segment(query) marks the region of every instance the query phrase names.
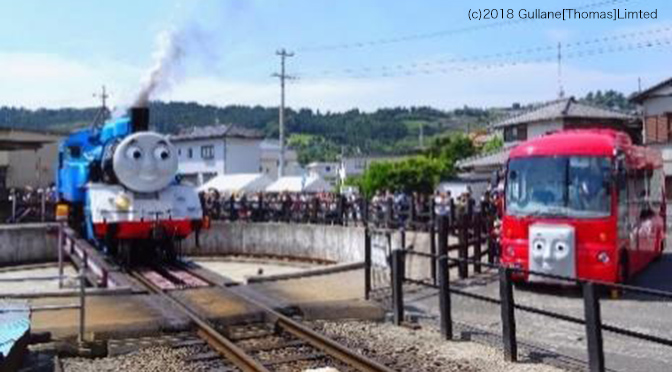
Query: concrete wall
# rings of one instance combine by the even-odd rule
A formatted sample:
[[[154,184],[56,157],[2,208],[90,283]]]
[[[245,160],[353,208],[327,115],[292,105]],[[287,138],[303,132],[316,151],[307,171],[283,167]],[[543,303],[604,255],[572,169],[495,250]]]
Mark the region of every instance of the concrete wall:
[[[274,223],[235,223],[215,221],[210,229],[200,234],[200,247],[196,247],[194,237],[189,238],[183,246],[187,255],[213,256],[226,254],[271,255],[307,259],[315,259],[343,263],[364,262],[365,230],[360,227],[348,227],[321,225],[305,225]],[[430,260],[423,257],[409,255],[407,261],[407,274],[417,279],[428,278],[430,271]],[[407,232],[406,237],[406,247],[413,246],[415,251],[429,252],[429,234],[421,232]],[[392,240],[392,249],[400,246],[400,234],[395,233]]]
[[[324,260],[345,263],[363,261],[364,257],[364,228],[317,225],[305,225],[274,223],[235,223],[215,221],[210,229],[202,232],[200,236],[200,248],[195,247],[195,238],[190,238],[184,245],[187,254],[196,255],[242,254],[261,255],[276,255],[300,258]]]
[[[196,256],[213,256],[230,254],[253,255],[269,255],[305,259],[313,259],[341,263],[364,262],[365,232],[363,228],[320,225],[307,225],[272,223],[234,223],[215,221],[211,229],[202,232],[200,236],[200,247],[196,247],[194,236],[190,237],[183,246],[185,254]],[[57,257],[57,230],[55,224],[21,224],[19,225],[0,225],[0,267],[5,266],[38,262],[55,261]],[[407,259],[407,275],[417,279],[427,278],[430,272],[430,259],[409,255]],[[429,236],[425,233],[415,233],[409,232],[406,236],[406,247],[413,246],[415,251],[429,252]],[[392,240],[392,249],[400,246],[400,233],[395,233]]]
[[[55,224],[20,224],[18,225],[0,225],[0,267],[21,264],[53,261],[57,260],[57,245],[58,235]]]

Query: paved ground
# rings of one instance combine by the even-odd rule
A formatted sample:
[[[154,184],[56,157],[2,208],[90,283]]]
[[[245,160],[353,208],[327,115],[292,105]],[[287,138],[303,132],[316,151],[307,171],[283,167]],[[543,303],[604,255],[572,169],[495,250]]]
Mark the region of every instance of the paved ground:
[[[0,297],[11,294],[48,293],[57,293],[63,291],[70,291],[74,288],[78,288],[79,282],[74,278],[77,274],[73,266],[69,264],[64,264],[64,274],[71,277],[63,281],[63,288],[59,290],[58,280],[51,280],[29,281],[0,283]],[[0,279],[32,278],[43,277],[41,278],[58,276],[58,267],[55,263],[54,265],[42,265],[20,270],[10,270],[6,268],[0,271]]]
[[[204,259],[194,258],[193,262],[209,270],[220,274],[236,282],[245,283],[248,278],[253,277],[268,275],[286,274],[300,272],[315,267],[315,265],[296,263],[288,263],[264,260],[257,260],[233,261],[227,258],[215,259]]]
[[[516,316],[519,341],[534,347],[536,356],[549,362],[560,362],[564,365],[581,367],[586,358],[585,327],[518,311]],[[643,296],[627,295],[617,300],[603,298],[601,302],[603,323],[672,339],[672,302]],[[607,367],[615,371],[670,371],[672,367],[672,348],[633,339],[604,332],[604,339]],[[501,344],[499,337],[501,330],[499,307],[453,294],[453,320],[474,329],[465,331],[465,336]],[[583,318],[583,301],[579,289],[552,287],[531,287],[525,286],[514,289],[514,296],[517,303],[538,307],[563,314]],[[632,284],[659,289],[672,290],[672,282],[669,278],[672,271],[672,253],[667,253],[661,261],[654,264],[645,272],[634,279]],[[438,315],[438,302],[435,291],[409,286],[406,305],[409,310],[431,315]],[[456,285],[468,291],[498,298],[499,286],[495,273],[486,273],[477,279]]]
[[[230,287],[230,291],[237,291],[244,295],[276,308],[297,308],[309,319],[340,319],[344,318],[383,319],[384,311],[375,303],[363,301],[363,270],[352,271],[305,278]],[[159,301],[156,295],[139,294],[87,295],[86,304],[86,330],[88,334],[96,333],[96,338],[148,335],[167,329],[181,329],[187,327],[187,319],[167,303]],[[242,305],[229,293],[217,288],[201,288],[174,292],[180,297],[194,304],[203,315],[225,322],[231,322],[257,314],[253,307]],[[69,309],[34,313],[32,317],[34,331],[50,331],[57,338],[76,337],[79,324],[79,309]],[[77,296],[52,296],[51,292],[58,293],[57,281],[4,283],[0,286],[0,299],[3,294],[40,292],[49,292],[51,296],[29,299],[30,304],[36,307],[70,305],[76,305],[80,302]],[[314,265],[300,263],[292,266],[252,263],[210,262],[203,265],[212,267],[229,282],[233,279],[256,274],[260,266],[269,273],[306,270]],[[56,275],[56,266],[7,271],[0,270],[0,277],[28,277]],[[68,273],[75,274],[71,268]]]

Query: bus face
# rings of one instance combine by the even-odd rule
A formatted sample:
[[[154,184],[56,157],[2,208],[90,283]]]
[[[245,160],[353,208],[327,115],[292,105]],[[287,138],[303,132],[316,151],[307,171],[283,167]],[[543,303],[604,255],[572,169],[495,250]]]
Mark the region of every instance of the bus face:
[[[614,158],[609,156],[560,155],[556,156],[542,156],[520,157],[509,159],[505,191],[505,212],[503,217],[501,259],[504,265],[558,276],[575,277],[613,282],[618,280],[618,199],[614,179]],[[518,279],[545,282],[552,281],[542,277],[518,275]]]

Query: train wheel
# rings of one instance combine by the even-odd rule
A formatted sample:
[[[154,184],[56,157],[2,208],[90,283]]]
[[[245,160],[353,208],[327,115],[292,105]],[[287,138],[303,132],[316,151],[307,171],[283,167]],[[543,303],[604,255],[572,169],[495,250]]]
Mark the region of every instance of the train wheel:
[[[164,261],[168,263],[174,263],[177,261],[177,257],[176,244],[171,240],[165,240],[160,246],[160,250],[163,256]]]
[[[132,257],[133,259],[132,252],[133,254],[132,245],[130,242],[120,241],[118,244],[118,258],[121,264],[125,268],[130,268],[133,262]]]

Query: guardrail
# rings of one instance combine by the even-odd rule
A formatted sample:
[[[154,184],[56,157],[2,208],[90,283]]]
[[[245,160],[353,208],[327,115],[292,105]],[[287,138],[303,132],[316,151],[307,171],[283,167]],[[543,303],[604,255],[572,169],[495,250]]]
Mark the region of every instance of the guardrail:
[[[128,280],[124,276],[119,274],[119,268],[113,267],[106,261],[102,253],[96,249],[87,241],[79,236],[74,230],[63,223],[59,223],[58,250],[58,259],[59,275],[63,275],[64,265],[64,261],[66,254],[76,267],[85,269],[88,281],[95,287],[102,288],[130,288],[131,286]]]
[[[605,360],[602,333],[604,331],[666,346],[672,346],[672,339],[652,335],[604,323],[601,317],[599,290],[604,288],[647,295],[672,300],[672,292],[663,291],[627,285],[585,280],[548,274],[540,272],[504,266],[494,263],[482,262],[481,258],[474,259],[449,257],[445,247],[437,254],[430,254],[401,249],[391,251],[392,303],[395,324],[400,325],[404,318],[404,306],[403,283],[409,283],[438,289],[441,334],[444,339],[449,340],[453,338],[453,324],[451,310],[451,294],[466,297],[500,306],[504,356],[506,360],[515,362],[518,358],[515,311],[522,311],[585,326],[589,370],[595,372],[605,372]],[[580,318],[517,303],[514,299],[512,273],[537,276],[582,286],[584,317]],[[465,265],[484,266],[498,271],[499,281],[499,298],[490,297],[454,288],[450,284],[450,267],[464,267]],[[438,269],[438,283],[407,278],[405,274],[405,260],[407,255],[414,255],[428,258],[435,262]]]
[[[58,275],[56,276],[29,277],[4,278],[0,278],[0,283],[18,283],[16,282],[46,281],[59,280],[59,287],[61,286],[64,279],[74,279],[78,280],[79,294],[79,304],[58,305],[29,306],[29,312],[39,312],[63,310],[78,309],[79,311],[79,320],[78,341],[82,344],[85,340],[85,324],[86,302],[86,283],[87,281],[84,268],[81,268],[77,276]],[[25,309],[6,308],[4,309],[0,309],[0,312],[25,312]]]

